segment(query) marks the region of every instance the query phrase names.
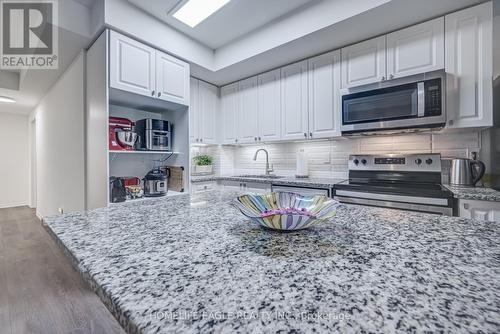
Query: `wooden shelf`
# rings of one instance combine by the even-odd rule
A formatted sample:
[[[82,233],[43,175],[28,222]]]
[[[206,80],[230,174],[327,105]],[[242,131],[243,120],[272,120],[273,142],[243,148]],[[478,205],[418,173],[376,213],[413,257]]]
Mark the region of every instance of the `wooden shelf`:
[[[187,194],[187,192],[178,192],[170,190],[169,189],[166,196],[154,197],[145,197],[134,199],[126,200],[125,202],[113,203],[110,202],[109,205],[116,205],[124,203],[136,202],[153,200],[162,198],[169,197],[177,196]]]

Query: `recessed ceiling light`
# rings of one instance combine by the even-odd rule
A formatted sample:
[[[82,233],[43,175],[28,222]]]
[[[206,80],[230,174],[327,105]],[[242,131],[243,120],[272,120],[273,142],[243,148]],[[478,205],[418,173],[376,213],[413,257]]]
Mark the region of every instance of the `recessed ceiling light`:
[[[231,0],[188,0],[182,7],[173,14],[173,18],[174,17],[184,23],[193,28],[194,27],[211,15],[228,3]]]
[[[14,103],[17,102],[13,99],[9,97],[1,96],[0,97],[0,102],[10,103]]]

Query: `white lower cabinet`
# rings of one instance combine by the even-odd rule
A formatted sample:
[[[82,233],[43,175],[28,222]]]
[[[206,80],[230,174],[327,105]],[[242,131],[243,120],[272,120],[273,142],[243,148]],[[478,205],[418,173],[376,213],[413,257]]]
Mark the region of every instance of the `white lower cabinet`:
[[[308,124],[309,128],[309,138],[324,138],[340,136],[341,110],[340,81],[340,50],[318,56],[309,60],[309,76],[309,111],[308,109],[309,120]]]
[[[309,130],[308,119],[308,81],[307,60],[292,64],[285,67],[281,68],[281,99],[282,121],[282,139],[287,140],[307,139]]]
[[[217,112],[219,104],[218,88],[215,86],[191,77],[190,84],[191,98],[190,107],[190,141],[193,143],[216,144],[218,140],[216,129],[217,119]]]
[[[488,127],[493,125],[492,88],[492,79],[493,75],[492,62],[492,2],[486,3],[450,14],[445,17],[446,63],[447,85],[447,98],[446,102],[447,118],[447,127],[452,128],[479,127]]]
[[[217,183],[214,181],[209,181],[211,182],[207,182],[193,183],[191,188],[191,192],[194,194],[202,193],[213,190],[216,190],[218,187]]]
[[[270,184],[255,182],[235,181],[231,181],[223,180],[219,182],[220,187],[226,190],[233,190],[252,193],[265,193],[271,191],[271,186]]]
[[[489,221],[500,221],[500,202],[485,201],[475,200],[459,200],[458,203],[459,215],[461,218],[474,219]]]

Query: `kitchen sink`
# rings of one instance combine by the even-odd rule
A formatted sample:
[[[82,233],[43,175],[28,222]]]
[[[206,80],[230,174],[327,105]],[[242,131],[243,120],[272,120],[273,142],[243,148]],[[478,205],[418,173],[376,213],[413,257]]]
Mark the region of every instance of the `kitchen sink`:
[[[283,176],[271,175],[239,175],[235,177],[248,178],[252,178],[269,179],[279,179],[284,178]]]

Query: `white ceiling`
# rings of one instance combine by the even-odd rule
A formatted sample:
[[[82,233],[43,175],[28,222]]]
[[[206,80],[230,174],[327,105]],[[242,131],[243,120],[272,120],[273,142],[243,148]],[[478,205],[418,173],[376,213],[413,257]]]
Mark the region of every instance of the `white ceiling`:
[[[232,0],[222,8],[195,27],[193,29],[171,16],[184,0],[127,0],[136,6],[192,38],[213,49],[216,49],[257,29],[262,27],[271,22],[275,23],[278,20],[296,11],[303,10],[305,5],[306,7],[323,0]]]

